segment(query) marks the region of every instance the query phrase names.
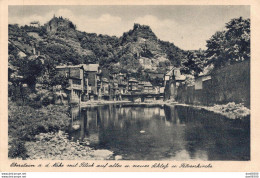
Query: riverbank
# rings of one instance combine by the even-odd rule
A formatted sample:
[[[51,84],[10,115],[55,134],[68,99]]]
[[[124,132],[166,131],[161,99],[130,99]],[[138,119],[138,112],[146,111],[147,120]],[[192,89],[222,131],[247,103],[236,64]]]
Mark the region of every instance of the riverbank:
[[[249,109],[242,104],[236,104],[233,102],[232,102],[225,104],[221,105],[207,106],[196,105],[180,104],[173,104],[176,105],[187,107],[191,107],[197,109],[202,109],[207,111],[212,112],[216,114],[219,114],[226,117],[230,119],[241,119],[246,118],[250,116],[250,109]]]
[[[25,147],[25,142],[30,141],[35,141],[35,136],[40,133],[57,132],[60,130],[64,130],[65,131],[68,127],[70,122],[70,118],[67,113],[68,113],[68,107],[64,106],[54,105],[43,106],[37,109],[25,104],[23,105],[17,103],[9,100],[8,107],[8,135],[9,139],[8,142],[9,147],[8,158],[17,158],[28,159],[28,152]]]
[[[25,146],[28,151],[29,160],[30,159],[35,159],[58,160],[105,160],[109,159],[113,156],[113,152],[104,149],[100,150],[94,150],[88,146],[84,144],[80,144],[79,142],[73,142],[68,139],[68,135],[64,132],[60,131],[55,133],[54,132],[48,133],[42,133],[36,136],[36,141],[32,142],[26,142]]]
[[[134,105],[138,106],[136,105],[144,105],[151,106],[155,105],[153,106],[168,104],[173,104],[178,103],[170,100],[165,101],[161,100],[153,100],[144,102],[140,102],[124,101],[115,101],[99,100],[94,100],[96,101],[81,102],[80,106],[82,107],[86,107],[97,106],[109,104],[115,104]]]
[[[113,153],[107,150],[92,150],[89,146],[85,145],[84,147],[78,143],[70,142],[65,133],[68,129],[71,119],[68,113],[68,105],[50,105],[36,109],[31,107],[27,105],[19,105],[14,102],[9,101],[8,106],[9,115],[8,116],[8,157],[12,159],[83,159],[96,159],[94,160],[107,159]]]
[[[134,103],[130,101],[115,101],[99,100],[92,100],[94,101],[81,102],[80,105],[82,107],[87,107],[96,106],[108,104],[121,104],[130,103]]]

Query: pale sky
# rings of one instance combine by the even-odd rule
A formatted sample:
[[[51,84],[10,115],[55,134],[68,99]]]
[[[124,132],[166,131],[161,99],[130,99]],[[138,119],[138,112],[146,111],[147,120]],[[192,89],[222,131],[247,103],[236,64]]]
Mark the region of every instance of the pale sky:
[[[241,16],[244,18],[250,18],[250,6],[172,6],[166,5],[168,6],[9,6],[9,24],[16,23],[20,25],[24,25],[36,20],[40,22],[42,26],[54,16],[52,15],[68,18],[76,25],[78,30],[90,33],[113,35],[118,37],[122,36],[123,32],[126,32],[133,28],[133,23],[139,23],[143,25],[149,25],[159,39],[172,42],[177,46],[185,50],[206,49],[206,41],[217,31],[224,29],[225,23],[229,22],[232,18],[237,18]]]

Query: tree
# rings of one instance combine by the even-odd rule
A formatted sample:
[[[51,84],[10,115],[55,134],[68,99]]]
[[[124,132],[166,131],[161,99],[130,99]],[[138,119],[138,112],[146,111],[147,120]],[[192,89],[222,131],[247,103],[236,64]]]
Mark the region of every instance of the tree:
[[[227,22],[226,27],[228,30],[226,33],[226,39],[228,40],[230,47],[227,52],[229,52],[228,53],[232,59],[232,61],[238,61],[249,60],[250,58],[250,20],[248,19],[242,19],[242,17],[241,17],[237,19],[232,19],[228,24]]]
[[[191,51],[193,52],[188,52],[187,57],[182,63],[184,67],[183,68],[183,72],[187,74],[191,74],[195,76],[196,78],[199,74],[199,73],[203,71],[205,63],[205,59],[204,52],[202,51]]]
[[[241,17],[236,19],[232,19],[231,21],[226,24],[226,29],[225,31],[217,32],[207,41],[207,48],[206,52],[207,62],[209,64],[214,64],[215,68],[219,68],[223,66],[250,59],[250,20],[248,19],[244,19]]]
[[[23,75],[24,81],[24,83],[28,84],[29,88],[33,91],[35,90],[36,80],[37,82],[37,77],[41,76],[42,75],[44,71],[44,67],[41,61],[42,60],[35,59],[31,59],[25,58],[22,63],[19,72],[22,77]]]

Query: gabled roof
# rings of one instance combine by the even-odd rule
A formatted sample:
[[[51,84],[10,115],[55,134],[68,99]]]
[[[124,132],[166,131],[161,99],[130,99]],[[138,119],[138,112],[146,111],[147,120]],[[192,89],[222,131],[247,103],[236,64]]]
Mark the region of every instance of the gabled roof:
[[[135,78],[130,78],[129,82],[139,83],[138,82]]]
[[[98,72],[99,64],[84,64],[82,65],[85,71],[89,71]]]
[[[202,72],[200,72],[198,76],[200,77],[201,76],[205,76],[210,75],[214,67],[214,65],[209,65],[207,66],[206,66]]]
[[[173,67],[170,71],[166,73],[166,75],[171,76],[174,74],[175,76],[175,80],[183,81],[187,78],[186,77],[185,75],[181,75],[181,73],[180,72],[176,72],[179,74],[176,75],[174,71],[176,70],[180,70],[180,68]]]
[[[31,22],[29,23],[31,24],[39,24],[39,21],[33,21]]]

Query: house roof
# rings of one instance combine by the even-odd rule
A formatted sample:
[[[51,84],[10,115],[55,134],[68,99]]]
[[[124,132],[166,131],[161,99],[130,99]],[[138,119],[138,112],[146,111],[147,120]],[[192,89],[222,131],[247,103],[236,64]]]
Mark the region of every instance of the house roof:
[[[164,77],[164,73],[149,73],[149,76],[152,78],[157,78],[155,77],[162,78]]]
[[[99,64],[82,64],[83,67],[85,71],[93,71],[98,72]]]
[[[58,69],[71,68],[78,68],[83,67],[85,71],[93,71],[97,72],[98,70],[99,64],[80,64],[78,65],[67,65],[59,66],[55,67]]]
[[[164,75],[172,76],[173,72],[173,71],[175,68],[174,67]]]
[[[117,75],[121,76],[125,76],[127,74],[125,73],[121,73],[121,72]]]
[[[199,81],[201,78],[201,82],[202,81],[210,80],[211,79],[211,75],[207,74],[208,75],[204,75],[198,76],[196,79],[195,77],[195,81]]]
[[[56,66],[56,69],[60,69],[71,68],[79,68],[83,66],[77,65],[73,65],[75,66],[69,65],[70,66],[64,65],[62,66]]]
[[[177,76],[176,75],[175,80],[183,81],[187,78],[186,77],[185,75],[179,75],[181,76]]]
[[[139,83],[138,82],[135,78],[130,78],[129,82]]]
[[[181,75],[181,74],[179,71],[177,75],[175,73],[175,80],[183,81],[187,78],[186,77],[185,75]],[[171,76],[173,75],[175,70],[181,70],[179,68],[173,67],[170,71],[166,73],[166,75]]]
[[[206,66],[202,72],[200,72],[198,76],[200,77],[201,76],[205,76],[210,75],[214,67],[214,65],[209,65],[207,66]]]
[[[140,85],[144,85],[144,81],[141,81],[137,84]]]
[[[145,81],[144,86],[149,86],[147,87],[153,86],[150,82],[146,82]]]
[[[33,21],[31,22],[29,23],[31,24],[39,24],[39,21]]]
[[[108,83],[109,82],[107,78],[102,78],[102,82],[104,82]]]

